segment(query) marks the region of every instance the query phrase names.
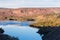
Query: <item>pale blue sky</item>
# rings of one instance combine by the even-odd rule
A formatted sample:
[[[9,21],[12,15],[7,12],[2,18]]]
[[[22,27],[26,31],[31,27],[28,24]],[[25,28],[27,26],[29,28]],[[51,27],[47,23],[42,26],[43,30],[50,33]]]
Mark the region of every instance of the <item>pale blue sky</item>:
[[[27,7],[60,7],[60,0],[0,0],[0,7],[9,8],[14,8]]]

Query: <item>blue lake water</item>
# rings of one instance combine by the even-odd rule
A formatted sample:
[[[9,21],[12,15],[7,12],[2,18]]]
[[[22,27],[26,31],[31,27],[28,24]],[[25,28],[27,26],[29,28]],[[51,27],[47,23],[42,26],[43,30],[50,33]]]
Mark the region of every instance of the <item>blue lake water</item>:
[[[40,35],[37,33],[35,33],[39,30],[36,28],[32,28],[28,26],[31,22],[25,22],[13,21],[0,21],[0,27],[1,27],[5,30],[5,34],[6,34],[16,37],[20,40],[42,40]]]

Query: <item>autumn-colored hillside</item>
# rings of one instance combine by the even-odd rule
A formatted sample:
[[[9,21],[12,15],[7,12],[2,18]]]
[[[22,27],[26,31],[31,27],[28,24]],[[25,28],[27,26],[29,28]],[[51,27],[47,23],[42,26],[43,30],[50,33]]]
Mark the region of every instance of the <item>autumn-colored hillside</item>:
[[[60,8],[24,8],[12,9],[4,8],[0,8],[0,20],[10,20],[23,21],[27,21],[29,18],[29,20],[34,19],[34,23],[31,25],[38,26],[60,26]]]
[[[49,14],[38,16],[33,24],[29,25],[35,27],[45,27],[43,26],[47,27],[49,26],[52,27],[56,27],[60,26],[60,13],[56,14],[55,13],[53,14]]]
[[[4,8],[0,8],[0,20],[7,20],[11,19],[18,20],[27,20],[28,18],[31,19],[31,18],[34,19],[39,16],[42,15],[50,14],[55,13],[60,13],[60,8],[24,8],[12,9]]]

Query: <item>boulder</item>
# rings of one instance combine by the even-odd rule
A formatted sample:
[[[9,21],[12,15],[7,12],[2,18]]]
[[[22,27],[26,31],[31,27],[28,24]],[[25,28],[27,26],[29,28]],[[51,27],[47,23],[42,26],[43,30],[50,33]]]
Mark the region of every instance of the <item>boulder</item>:
[[[1,27],[0,29],[0,33],[4,33],[4,31]]]

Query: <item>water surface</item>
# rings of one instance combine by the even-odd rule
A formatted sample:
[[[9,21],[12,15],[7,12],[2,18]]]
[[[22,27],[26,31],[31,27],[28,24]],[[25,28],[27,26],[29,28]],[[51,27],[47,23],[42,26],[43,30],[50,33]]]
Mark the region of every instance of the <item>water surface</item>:
[[[20,40],[42,40],[40,35],[37,33],[35,33],[39,30],[38,29],[29,27],[28,25],[31,23],[27,22],[24,22],[12,21],[1,21],[0,23],[0,27],[1,27],[5,30],[5,34],[6,34],[16,37]]]

